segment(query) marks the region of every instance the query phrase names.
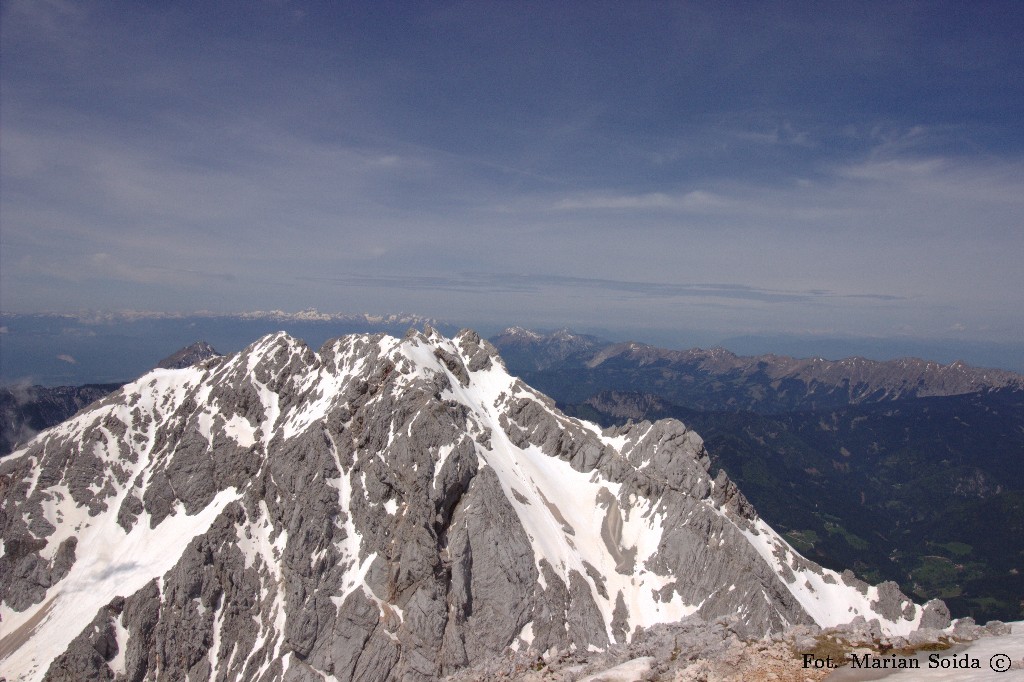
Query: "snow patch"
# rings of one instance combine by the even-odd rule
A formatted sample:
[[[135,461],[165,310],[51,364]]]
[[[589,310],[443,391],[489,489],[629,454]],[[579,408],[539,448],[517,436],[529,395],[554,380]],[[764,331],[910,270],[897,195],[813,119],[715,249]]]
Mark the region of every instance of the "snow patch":
[[[206,532],[224,507],[240,497],[236,488],[219,492],[207,507],[189,517],[180,501],[174,513],[152,530],[147,523],[137,523],[128,535],[116,522],[116,511],[107,513],[105,517],[81,534],[77,552],[78,558],[66,578],[47,591],[44,602],[53,600],[52,607],[34,630],[32,640],[3,659],[3,670],[36,671],[14,679],[28,682],[41,679],[47,667],[93,619],[100,608],[118,596],[130,596],[151,580],[169,571],[178,561],[180,554],[194,537]],[[0,614],[6,632],[15,632],[38,613],[39,608],[18,612],[3,604]],[[180,553],[169,552],[172,547]]]

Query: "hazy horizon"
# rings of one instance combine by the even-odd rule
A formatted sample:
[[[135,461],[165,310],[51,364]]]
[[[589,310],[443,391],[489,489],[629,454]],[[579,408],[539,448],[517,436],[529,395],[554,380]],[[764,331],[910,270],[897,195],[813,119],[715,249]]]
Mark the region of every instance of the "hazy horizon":
[[[400,310],[482,326],[630,330],[675,347],[746,338],[910,340],[924,348],[1006,349],[1019,371],[1024,325],[1024,59],[1024,6],[1016,2],[831,4],[809,3],[328,3],[285,0],[173,4],[9,0],[0,16],[0,309],[6,313],[122,309],[220,312],[260,309]]]
[[[472,320],[429,319],[411,314],[399,319],[365,321],[350,313],[348,318],[316,319],[317,315],[255,315],[253,311],[233,314],[172,315],[161,313],[92,313],[73,315],[0,315],[0,385],[42,384],[47,386],[121,382],[134,379],[177,350],[198,341],[210,342],[221,353],[237,352],[267,333],[283,330],[302,340],[315,351],[327,340],[349,333],[383,331],[400,337],[410,327],[421,327],[427,320],[449,335],[466,326],[490,338],[510,326],[521,326],[548,333],[563,327],[530,327],[513,318],[500,326]],[[720,347],[742,356],[773,354],[800,358],[817,357],[833,360],[857,356],[879,361],[910,357],[947,364],[959,360],[976,367],[1009,370],[1024,374],[1024,344],[972,343],[954,339],[925,339],[909,337],[844,337],[813,335],[748,335],[727,337],[699,329],[622,328],[613,326],[569,328],[574,333],[589,334],[610,342],[634,341],[677,350]]]

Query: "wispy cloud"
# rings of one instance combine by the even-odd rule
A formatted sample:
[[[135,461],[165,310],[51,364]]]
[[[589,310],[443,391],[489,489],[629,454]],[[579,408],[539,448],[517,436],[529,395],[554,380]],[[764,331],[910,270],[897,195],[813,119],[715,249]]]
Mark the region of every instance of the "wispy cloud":
[[[694,190],[679,194],[656,192],[632,195],[612,194],[593,194],[568,197],[558,200],[553,207],[558,210],[673,210],[693,212],[706,212],[727,209],[732,205],[730,201],[713,193],[701,190]]]
[[[411,5],[386,19],[367,9],[268,1],[241,23],[230,7],[208,2],[187,13],[164,5],[11,1],[3,4],[2,210],[0,303],[8,310],[97,308],[240,309],[269,308],[413,309],[448,319],[477,315],[553,318],[698,320],[721,327],[892,329],[898,324],[943,331],[955,320],[971,330],[1005,328],[1004,320],[1023,319],[1024,168],[1018,116],[1020,100],[1019,13],[965,8],[925,26],[901,4],[869,17],[837,4],[822,12],[787,6],[747,12],[713,4],[565,11],[547,4],[528,19],[504,4],[454,8]],[[950,67],[950,54],[963,54],[975,72]]]
[[[752,128],[740,128],[724,130],[725,134],[735,139],[750,142],[761,145],[780,146],[793,146],[811,149],[818,147],[820,143],[815,140],[811,131],[805,130],[797,130],[792,123],[787,121],[770,127]]]
[[[874,158],[862,162],[837,167],[834,172],[840,178],[873,183],[877,188],[905,196],[909,194],[932,199],[946,205],[969,201],[972,205],[998,204],[1010,207],[1024,208],[1024,159],[969,159],[935,156],[897,156],[886,158]]]
[[[888,301],[901,300],[899,296],[879,294],[841,293],[824,290],[787,291],[729,283],[698,283],[676,284],[672,283],[561,276],[544,274],[478,273],[468,272],[446,277],[402,275],[353,275],[333,277],[298,277],[299,280],[329,283],[347,287],[359,287],[419,290],[452,291],[485,296],[497,293],[540,293],[548,289],[577,289],[594,292],[613,292],[631,295],[639,299],[662,298],[704,298],[781,303],[790,303],[832,299],[858,299]]]

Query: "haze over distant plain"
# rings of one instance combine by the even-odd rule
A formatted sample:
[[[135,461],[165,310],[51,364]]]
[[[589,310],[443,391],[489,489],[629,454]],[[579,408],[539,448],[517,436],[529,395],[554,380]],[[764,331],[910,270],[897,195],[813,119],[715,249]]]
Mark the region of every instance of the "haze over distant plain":
[[[1019,3],[318,3],[275,1],[166,4],[11,0],[3,4],[0,116],[0,311],[18,312],[90,310],[237,311],[258,309],[411,312],[469,325],[657,331],[706,338],[785,335],[1021,346],[1024,334],[1024,53],[1024,10]]]

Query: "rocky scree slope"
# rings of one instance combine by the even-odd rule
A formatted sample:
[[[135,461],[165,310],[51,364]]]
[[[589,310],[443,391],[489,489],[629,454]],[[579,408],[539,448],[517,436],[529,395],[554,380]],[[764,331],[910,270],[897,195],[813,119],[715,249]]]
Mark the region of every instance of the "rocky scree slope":
[[[835,625],[863,615],[894,636],[949,624],[941,602],[917,607],[890,582],[874,587],[804,560],[764,523],[723,473],[712,479],[701,439],[674,419],[605,430],[560,414],[550,400],[509,375],[493,347],[470,330],[446,340],[430,328],[404,337],[352,335],[329,342],[317,353],[284,333],[267,336],[239,353],[178,370],[154,370],[32,441],[0,463],[0,668],[9,680],[298,680],[432,680],[508,649],[593,651],[627,640],[638,630],[695,614],[705,620],[730,615],[758,634],[797,624]]]

